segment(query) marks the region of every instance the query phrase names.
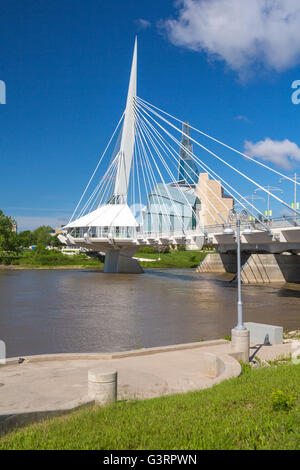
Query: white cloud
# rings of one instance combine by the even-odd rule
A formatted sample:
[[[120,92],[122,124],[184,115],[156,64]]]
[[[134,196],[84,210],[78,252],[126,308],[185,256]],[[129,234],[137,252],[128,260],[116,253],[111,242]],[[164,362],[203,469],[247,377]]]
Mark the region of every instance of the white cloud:
[[[162,26],[166,29],[169,39],[173,44],[201,52],[206,52],[210,58],[224,61],[241,75],[245,75],[254,66],[262,66],[280,71],[296,65],[300,62],[300,0],[180,0],[176,2],[177,10],[177,17],[164,22]]]
[[[253,157],[255,157],[265,161],[273,162],[277,167],[280,167],[286,170],[291,170],[295,165],[300,163],[300,147],[295,143],[287,139],[280,141],[271,140],[270,138],[265,138],[267,139],[254,143],[249,141],[245,141],[244,147],[245,153]]]
[[[236,120],[243,121],[247,123],[250,123],[250,121],[248,117],[243,115],[239,115],[235,117]]]
[[[139,30],[143,30],[147,29],[151,27],[151,22],[147,20],[140,18],[136,20],[135,21],[135,22]]]

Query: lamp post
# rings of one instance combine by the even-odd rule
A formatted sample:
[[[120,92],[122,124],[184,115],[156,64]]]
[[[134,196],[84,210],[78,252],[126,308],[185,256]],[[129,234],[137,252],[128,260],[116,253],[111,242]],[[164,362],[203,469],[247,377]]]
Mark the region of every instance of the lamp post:
[[[237,285],[238,289],[237,308],[237,325],[232,330],[232,347],[236,352],[240,354],[241,359],[245,362],[249,362],[249,343],[250,339],[249,334],[249,330],[244,326],[243,319],[243,306],[242,299],[241,276],[241,222],[247,221],[248,215],[247,211],[243,210],[239,213],[234,210],[230,210],[228,214],[228,224],[224,231],[225,234],[230,234],[234,235],[234,231],[231,226],[230,223],[234,222],[236,226],[237,257]],[[249,226],[243,232],[244,236],[252,232]]]
[[[249,203],[251,206],[251,220],[255,219],[254,218],[254,200],[265,200],[265,198],[255,195],[255,193],[250,194],[252,195],[244,196],[244,199],[249,200],[251,200],[251,203]]]
[[[269,221],[270,215],[270,194],[272,195],[271,191],[280,191],[282,194],[283,192],[280,188],[274,187],[270,186],[272,185],[268,185],[264,187],[264,189],[258,188],[253,192],[255,193],[259,191],[268,190],[264,192],[267,192],[267,218]]]
[[[296,210],[298,209],[297,205],[297,181],[299,181],[299,176],[297,176],[297,173],[294,173],[293,177],[294,183],[294,208],[292,203],[292,209],[294,209],[294,220],[296,223],[297,219],[297,214]],[[283,177],[279,179],[279,183],[283,183],[281,182],[285,179],[289,179],[289,180],[291,179],[287,177]]]
[[[237,253],[237,280],[238,288],[237,311],[238,321],[235,330],[244,330],[246,329],[243,324],[243,306],[242,299],[241,276],[241,222],[246,222],[248,217],[247,211],[243,210],[239,213],[234,210],[230,210],[228,214],[228,224],[223,233],[231,234],[230,233],[234,234],[234,232],[230,225],[230,222],[234,222],[236,226],[236,231]],[[243,233],[246,234],[251,232],[250,227],[247,227]]]

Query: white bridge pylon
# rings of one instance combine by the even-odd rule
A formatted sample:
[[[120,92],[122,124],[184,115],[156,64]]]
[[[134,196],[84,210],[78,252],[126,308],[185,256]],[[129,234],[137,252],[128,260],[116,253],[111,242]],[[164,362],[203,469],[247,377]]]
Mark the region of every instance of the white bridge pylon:
[[[69,222],[64,228],[67,232],[66,236],[60,234],[60,240],[67,244],[79,246],[91,251],[105,253],[105,273],[141,273],[142,269],[133,257],[140,246],[155,245],[181,245],[201,249],[205,242],[226,245],[223,230],[228,224],[227,216],[228,208],[225,198],[212,190],[209,181],[217,182],[221,186],[226,198],[231,198],[235,205],[250,215],[247,224],[247,245],[259,245],[261,239],[264,245],[273,238],[270,218],[266,220],[263,211],[250,202],[231,182],[238,179],[246,194],[258,188],[278,205],[293,214],[293,239],[298,239],[300,252],[300,228],[297,223],[298,211],[265,187],[266,173],[282,177],[296,185],[300,183],[290,177],[214,138],[142,99],[137,96],[137,39],[135,42],[125,110],[78,203]],[[234,152],[237,156],[235,161],[226,155],[220,155],[189,135],[188,129],[198,133],[216,146],[222,146],[224,152]],[[260,175],[260,182],[246,174],[244,167],[245,158],[252,164],[260,166],[260,172],[255,172],[257,180]],[[207,213],[215,227],[205,227],[202,216]],[[231,171],[235,177],[228,177],[228,183],[224,175]],[[209,176],[209,180],[200,179],[201,172]],[[228,246],[234,250],[234,240],[228,240]],[[256,234],[251,244],[251,229]]]

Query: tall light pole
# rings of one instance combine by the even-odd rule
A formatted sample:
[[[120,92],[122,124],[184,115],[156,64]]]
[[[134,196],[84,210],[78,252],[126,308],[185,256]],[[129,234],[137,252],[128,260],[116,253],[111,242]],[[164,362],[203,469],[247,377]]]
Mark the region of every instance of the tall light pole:
[[[297,173],[294,173],[293,179],[294,181],[294,208],[292,204],[292,208],[296,211],[298,207],[297,206],[297,181],[299,181],[300,179],[300,177],[297,176]],[[281,179],[280,177],[279,183],[282,183],[283,180],[286,179],[290,180],[290,178],[286,177],[282,177]],[[295,211],[294,213],[294,218],[295,222],[297,218],[297,214]]]
[[[242,299],[241,276],[241,231],[240,233],[241,226],[241,222],[246,222],[248,217],[247,211],[243,210],[239,213],[234,210],[230,210],[228,214],[228,224],[224,231],[225,234],[230,234],[234,235],[234,230],[231,228],[230,223],[234,222],[236,226],[236,232],[237,254],[237,281],[238,287],[237,310],[237,324],[234,330],[246,330],[246,329],[243,323],[243,306]],[[252,233],[251,229],[248,227],[244,230],[243,234],[248,234]]]
[[[244,210],[237,214],[234,209],[228,212],[228,224],[223,233],[234,235],[234,231],[231,227],[230,223],[235,221],[236,229],[237,255],[237,278],[238,288],[237,311],[237,324],[231,331],[231,346],[233,350],[238,356],[242,360],[247,363],[249,362],[250,334],[249,330],[245,326],[243,322],[243,305],[242,300],[241,277],[241,222],[247,221],[248,213]],[[248,226],[242,233],[246,235],[251,233],[251,230]]]
[[[263,188],[266,190],[267,190],[267,197],[268,195],[267,202],[267,218],[269,221],[270,215],[270,194],[272,194],[271,191],[273,192],[276,191],[280,191],[282,194],[283,192],[280,188],[274,187],[270,186],[272,185],[268,185]],[[258,188],[253,192],[255,193],[259,191],[263,191],[263,189],[259,188]]]

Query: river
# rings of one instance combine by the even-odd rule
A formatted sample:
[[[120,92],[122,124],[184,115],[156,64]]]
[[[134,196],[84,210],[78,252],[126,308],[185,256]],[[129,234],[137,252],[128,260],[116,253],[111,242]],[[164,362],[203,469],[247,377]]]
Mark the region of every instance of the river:
[[[207,274],[198,274],[191,270],[148,270],[144,275],[110,275],[92,270],[9,270],[2,269],[0,273],[0,337],[6,344],[8,357],[36,354],[71,352],[109,352],[220,338],[230,334],[231,327],[236,324],[236,285],[228,280],[228,276],[218,277]],[[254,321],[282,326],[286,329],[292,330],[300,327],[300,285],[288,284],[281,286],[243,286],[244,317],[246,321]]]

